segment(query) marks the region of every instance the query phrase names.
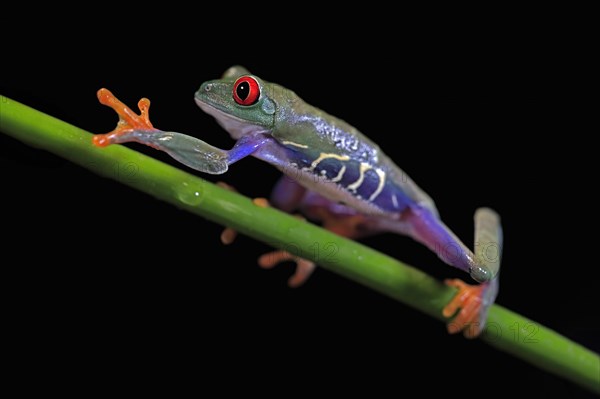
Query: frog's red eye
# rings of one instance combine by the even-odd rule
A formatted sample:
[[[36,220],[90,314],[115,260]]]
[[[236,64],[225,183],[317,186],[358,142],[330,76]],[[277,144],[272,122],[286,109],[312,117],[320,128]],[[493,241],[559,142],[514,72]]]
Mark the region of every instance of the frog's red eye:
[[[260,89],[257,81],[253,77],[249,76],[242,76],[235,81],[233,88],[233,97],[236,102],[241,105],[247,106],[257,103],[260,93]]]

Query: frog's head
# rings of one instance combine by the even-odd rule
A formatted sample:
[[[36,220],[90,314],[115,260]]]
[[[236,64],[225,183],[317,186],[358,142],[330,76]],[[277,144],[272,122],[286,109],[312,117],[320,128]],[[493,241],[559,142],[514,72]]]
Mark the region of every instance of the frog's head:
[[[270,131],[274,124],[276,105],[273,98],[267,93],[271,92],[270,84],[251,74],[244,67],[235,66],[228,69],[220,79],[204,82],[195,94],[195,101],[202,110],[216,118],[220,125],[235,139],[252,132],[259,131]]]

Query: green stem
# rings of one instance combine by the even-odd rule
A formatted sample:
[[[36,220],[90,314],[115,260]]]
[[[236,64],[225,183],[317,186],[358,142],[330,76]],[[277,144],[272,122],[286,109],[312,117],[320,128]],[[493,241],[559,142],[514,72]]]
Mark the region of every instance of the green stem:
[[[0,130],[30,145],[50,151],[99,174],[114,179],[176,206],[220,224],[232,227],[242,233],[274,246],[316,261],[321,266],[411,306],[439,320],[443,320],[442,309],[456,292],[423,272],[358,243],[344,238],[272,208],[257,207],[247,198],[219,187],[209,182],[122,146],[116,145],[101,149],[91,145],[92,134],[5,97],[0,96]],[[550,372],[554,373],[600,394],[600,357],[595,353],[553,331],[498,305],[494,305],[489,312],[488,326],[481,339],[489,344]],[[116,169],[131,171],[132,164],[136,173],[115,173]],[[322,251],[314,251],[316,243]]]

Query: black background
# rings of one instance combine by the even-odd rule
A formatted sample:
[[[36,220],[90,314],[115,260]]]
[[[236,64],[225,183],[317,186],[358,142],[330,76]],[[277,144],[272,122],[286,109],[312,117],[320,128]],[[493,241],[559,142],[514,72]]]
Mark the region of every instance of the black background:
[[[566,110],[570,107],[571,71],[562,68],[552,40],[535,35],[510,39],[501,35],[481,37],[469,33],[406,37],[379,51],[376,42],[341,32],[335,39],[290,37],[282,44],[252,40],[224,41],[196,37],[190,32],[149,35],[134,29],[121,32],[115,28],[116,34],[74,41],[73,35],[42,34],[13,47],[6,42],[0,77],[0,93],[94,133],[110,132],[116,123],[115,113],[97,102],[95,91],[106,86],[132,108],[142,96],[152,99],[151,119],[158,128],[194,135],[220,148],[230,148],[233,142],[223,130],[194,104],[193,95],[203,81],[218,77],[229,65],[242,64],[261,77],[292,89],[308,102],[350,122],[381,145],[414,180],[434,198],[444,220],[468,245],[473,238],[472,214],[478,206],[490,206],[502,214],[505,236],[501,289],[497,302],[598,351],[597,280],[589,271],[597,266],[593,241],[584,239],[578,225],[594,210],[577,179],[586,169],[570,158],[585,145],[583,132],[570,126]],[[586,391],[483,343],[447,335],[442,323],[321,268],[302,289],[289,289],[285,283],[292,270],[289,264],[272,271],[260,270],[255,259],[270,247],[243,236],[228,248],[219,243],[221,227],[0,134],[0,167],[4,266],[10,271],[11,309],[17,309],[19,330],[42,350],[59,347],[86,363],[91,359],[110,359],[115,367],[162,370],[166,365],[208,388],[239,388],[264,392],[390,392],[396,396],[411,388],[427,394],[439,387],[453,393],[477,395],[482,388],[517,397],[551,393],[584,397]],[[404,237],[382,235],[363,242],[440,278],[463,276],[443,264],[425,248]],[[278,177],[277,170],[255,159],[243,159],[223,176],[201,176],[212,181],[224,180],[249,197],[267,196]],[[147,148],[131,146],[173,165],[178,165],[163,154]]]

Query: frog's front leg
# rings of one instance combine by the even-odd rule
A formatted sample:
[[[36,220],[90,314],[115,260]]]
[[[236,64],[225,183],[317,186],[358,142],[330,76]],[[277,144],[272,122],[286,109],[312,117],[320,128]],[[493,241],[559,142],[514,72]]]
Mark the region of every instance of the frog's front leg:
[[[116,111],[120,119],[115,130],[109,133],[94,135],[93,142],[96,146],[103,147],[111,144],[131,142],[137,142],[165,152],[181,163],[199,171],[212,174],[221,174],[227,171],[229,165],[253,153],[271,139],[259,133],[242,137],[231,150],[223,150],[210,145],[196,138],[176,132],[167,132],[154,128],[149,119],[149,111],[150,101],[145,98],[141,99],[138,104],[141,113],[138,115],[118,99],[107,89],[99,89],[98,94],[99,101]]]

